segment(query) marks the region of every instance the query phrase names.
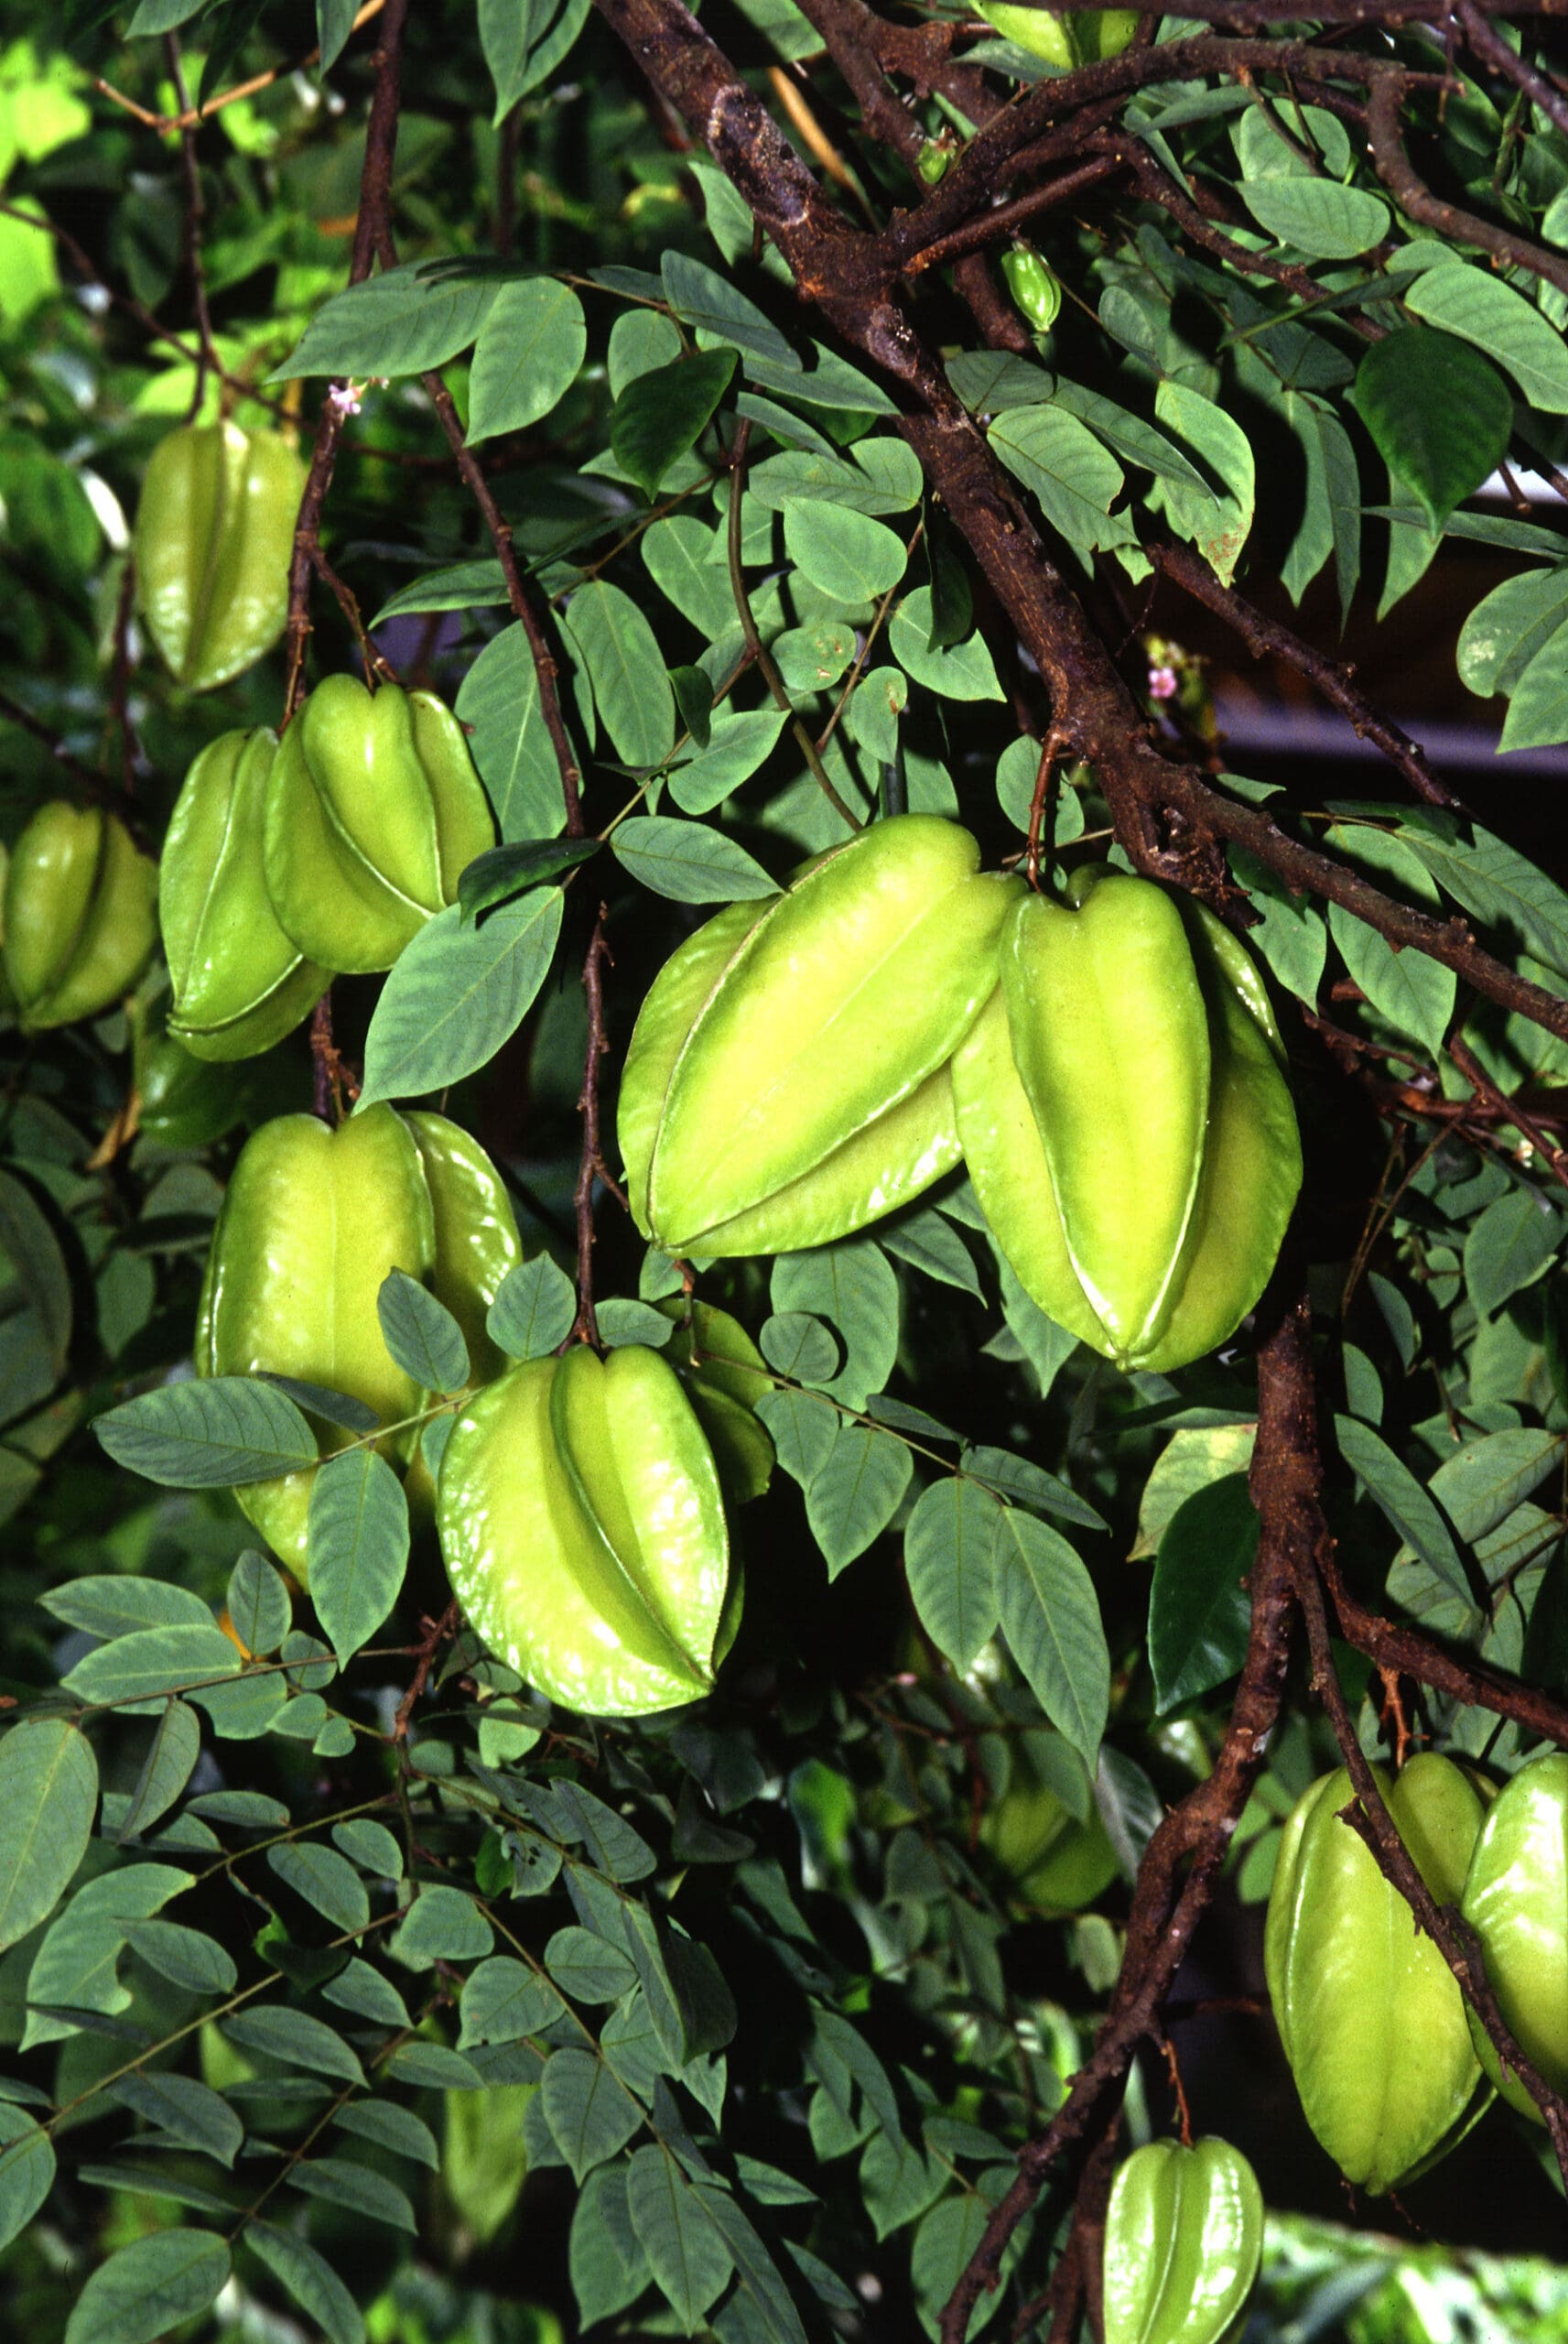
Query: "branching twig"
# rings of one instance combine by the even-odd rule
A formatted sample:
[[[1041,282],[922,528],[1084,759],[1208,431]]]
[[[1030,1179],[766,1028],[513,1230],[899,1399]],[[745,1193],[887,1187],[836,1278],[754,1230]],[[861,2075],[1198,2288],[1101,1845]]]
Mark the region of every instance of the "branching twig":
[[[93,77],[92,85],[95,91],[143,125],[165,135],[195,127],[226,106],[255,95],[282,79],[308,68],[319,60],[319,47],[313,48],[299,59],[265,71],[215,94],[198,108],[189,105],[183,92],[178,92],[182,112],[173,118],[146,109],[102,78]],[[354,17],[351,31],[357,31],[382,11],[387,0],[366,0]]]
[[[1568,256],[1553,252],[1438,197],[1418,175],[1404,147],[1400,120],[1403,93],[1402,77],[1392,75],[1373,85],[1367,103],[1367,124],[1372,163],[1406,216],[1434,230],[1453,244],[1474,245],[1489,253],[1497,263],[1523,267],[1563,291],[1568,291]]]
[[[582,1121],[582,1139],[579,1171],[574,1191],[578,1306],[576,1318],[562,1348],[581,1340],[598,1347],[599,1334],[593,1296],[594,1193],[597,1183],[603,1182],[624,1206],[627,1201],[603,1161],[600,1117],[600,1065],[609,1047],[603,1005],[603,968],[611,958],[603,934],[608,907],[600,903],[584,963],[582,982],[589,1023],[582,1088],[578,1103]]]
[[[390,1738],[395,1746],[406,1743],[413,1708],[425,1691],[440,1645],[458,1633],[463,1614],[455,1596],[438,1619],[424,1618],[416,1669],[395,1713]],[[395,5],[395,0],[388,0],[388,6]]]
[[[200,413],[208,374],[217,362],[203,259],[202,227],[205,212],[193,122],[187,120],[189,105],[178,35],[171,31],[165,38],[166,59],[180,111],[178,133],[186,191],[185,253],[197,322],[199,342],[195,383],[189,414],[192,420]]]

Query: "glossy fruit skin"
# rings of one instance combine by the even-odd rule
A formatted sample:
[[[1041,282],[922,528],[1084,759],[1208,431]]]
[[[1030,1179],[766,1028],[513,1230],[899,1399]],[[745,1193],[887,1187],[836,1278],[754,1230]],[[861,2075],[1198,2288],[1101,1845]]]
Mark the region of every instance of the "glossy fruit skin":
[[[1000,266],[1016,308],[1036,333],[1048,333],[1058,314],[1063,298],[1060,281],[1033,246],[1017,244],[1000,255]]]
[[[1097,1807],[1080,1823],[1031,1763],[1028,1734],[1017,1736],[1011,1745],[1011,1778],[1005,1791],[988,1807],[979,1835],[1008,1878],[1011,1902],[1017,1907],[1053,1917],[1079,1911],[1093,1904],[1117,1876],[1119,1863]]]
[[[329,971],[305,959],[278,924],[267,893],[263,864],[263,827],[266,794],[279,743],[267,728],[226,732],[202,751],[189,767],[172,813],[159,866],[159,917],[175,996],[168,1029],[195,1057],[217,1060],[246,1058],[272,1047],[308,1015],[330,982]]]
[[[138,1099],[138,1129],[165,1146],[180,1149],[205,1147],[243,1122],[254,1124],[295,1104],[297,1087],[290,1080],[292,1070],[276,1061],[253,1065],[218,1064],[196,1057],[167,1030],[168,995],[138,1004],[133,1017],[133,1074]]]
[[[1067,906],[1030,895],[1019,906],[1000,942],[1000,986],[952,1061],[958,1132],[979,1199],[998,1241],[1028,1293],[1053,1318],[1124,1368],[1173,1369],[1223,1343],[1256,1302],[1274,1264],[1301,1182],[1301,1145],[1275,1026],[1260,977],[1246,950],[1200,906],[1184,909],[1156,884],[1091,865],[1073,874]]]
[[[1312,1785],[1286,1823],[1266,1918],[1265,1967],[1275,2017],[1308,2123],[1349,2180],[1377,2195],[1388,2190],[1436,2149],[1463,2116],[1479,2078],[1460,1989],[1435,1946],[1417,1930],[1408,1904],[1382,1874],[1360,1837],[1338,1815],[1354,1795],[1343,1768]],[[1445,1757],[1422,1753],[1393,1780],[1373,1768],[1394,1823],[1438,1904],[1457,1904],[1482,1818],[1482,1802],[1467,1775]]]
[[[496,1373],[503,1361],[484,1332],[484,1315],[505,1273],[522,1258],[515,1220],[500,1176],[475,1140],[439,1115],[396,1112],[381,1102],[333,1130],[308,1113],[276,1117],[255,1132],[240,1154],[214,1232],[198,1318],[195,1360],[199,1375],[245,1374],[270,1370],[361,1399],[389,1425],[415,1414],[425,1396],[385,1350],[375,1306],[379,1286],[394,1266],[429,1286],[463,1327],[474,1379]],[[238,1503],[272,1546],[302,1579],[308,1578],[307,1528],[312,1470],[237,1490]],[[377,1444],[398,1463],[412,1456],[416,1436],[407,1427]],[[349,1435],[325,1424],[319,1427],[326,1450],[342,1446]]]
[[[339,973],[367,973],[388,970],[429,918],[456,899],[459,876],[467,863],[494,844],[494,820],[459,722],[435,695],[384,684],[373,695],[353,677],[329,677],[308,697],[282,739],[266,793],[264,851],[266,885],[277,920],[300,954]]]
[[[707,1694],[736,1623],[729,1591],[729,1538],[714,1457],[676,1373],[657,1351],[632,1344],[600,1358],[587,1347],[517,1366],[474,1396],[460,1414],[441,1460],[436,1521],[452,1590],[488,1646],[551,1698],[586,1714],[628,1716],[665,1710]]]
[[[138,851],[124,823],[113,813],[54,799],[36,810],[12,849],[5,882],[3,932],[5,976],[24,1029],[38,1031],[97,1015],[125,994],[147,965],[156,939],[157,865]]]
[[[993,989],[996,939],[1022,883],[979,871],[979,848],[967,831],[935,816],[904,815],[880,821],[809,864],[784,893],[762,904],[737,904],[707,923],[665,964],[642,1007],[622,1075],[618,1129],[636,1222],[668,1251],[708,1256],[770,1253],[831,1242],[911,1199],[959,1158],[946,1062]]]
[[[1065,71],[1118,55],[1127,47],[1138,27],[1138,12],[1120,9],[1101,9],[1063,14],[1012,4],[1011,0],[977,0],[977,11],[1013,45]]]
[[[247,670],[277,642],[287,623],[289,562],[306,472],[298,454],[276,432],[248,433],[229,422],[179,428],[159,443],[149,462],[135,518],[134,543],[138,603],[149,635],[178,681],[192,691],[210,690]]]
[[[1249,2162],[1227,2142],[1209,2137],[1184,2148],[1170,2141],[1152,2142],[1134,2152],[1118,2170],[1108,2209],[1104,2250],[1104,2344],[1218,2344],[1237,2325],[1259,2271],[1265,2211],[1260,2188]]]
[[[1530,2061],[1559,2093],[1568,2089],[1568,1754],[1559,1752],[1531,1761],[1507,1783],[1489,1809],[1474,1849],[1460,1910],[1481,1941],[1486,1970],[1506,2023]],[[1504,2070],[1489,2038],[1472,2011],[1468,2015],[1476,2052],[1488,2078],[1509,2103],[1539,2122],[1545,2119],[1518,2078]]]

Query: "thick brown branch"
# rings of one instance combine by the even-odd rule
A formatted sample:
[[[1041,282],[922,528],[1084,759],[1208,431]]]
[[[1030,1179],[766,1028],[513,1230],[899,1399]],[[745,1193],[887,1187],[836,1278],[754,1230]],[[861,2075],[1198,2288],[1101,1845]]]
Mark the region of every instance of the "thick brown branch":
[[[1456,13],[1467,44],[1474,55],[1524,93],[1562,133],[1568,136],[1568,96],[1512,48],[1498,30],[1492,19],[1501,13],[1495,6],[1484,11],[1476,0],[1460,0]]]
[[[1406,216],[1434,230],[1453,244],[1475,245],[1490,254],[1495,261],[1527,269],[1560,289],[1568,292],[1568,256],[1553,252],[1438,197],[1419,176],[1405,151],[1399,117],[1404,92],[1400,78],[1392,75],[1372,86],[1366,113],[1373,165]]]
[[[1207,565],[1188,548],[1146,542],[1144,550],[1163,573],[1223,619],[1240,638],[1255,659],[1272,655],[1282,658],[1315,688],[1325,700],[1350,720],[1357,735],[1368,738],[1396,765],[1415,795],[1429,803],[1463,812],[1462,802],[1432,774],[1423,751],[1395,723],[1374,708],[1352,685],[1352,668],[1327,657],[1280,623],[1260,613],[1233,589],[1223,586]]]

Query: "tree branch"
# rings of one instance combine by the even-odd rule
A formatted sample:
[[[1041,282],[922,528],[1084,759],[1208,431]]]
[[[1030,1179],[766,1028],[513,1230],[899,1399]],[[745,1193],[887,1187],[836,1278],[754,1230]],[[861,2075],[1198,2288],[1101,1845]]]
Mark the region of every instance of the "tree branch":
[[[1495,261],[1525,268],[1563,291],[1568,291],[1568,255],[1558,255],[1436,196],[1417,173],[1405,150],[1400,126],[1400,114],[1404,92],[1400,77],[1392,74],[1374,84],[1368,99],[1367,120],[1372,163],[1406,216],[1432,228],[1452,243],[1473,244],[1491,254]]]

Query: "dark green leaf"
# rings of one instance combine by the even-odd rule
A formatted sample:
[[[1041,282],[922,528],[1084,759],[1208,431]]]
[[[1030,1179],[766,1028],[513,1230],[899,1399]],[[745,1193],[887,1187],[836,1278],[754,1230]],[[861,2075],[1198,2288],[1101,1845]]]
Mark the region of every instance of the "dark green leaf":
[[[36,1719],[13,1726],[0,1741],[0,1950],[17,1942],[47,1916],[73,1877],[88,1846],[98,1797],[98,1771],[87,1737],[67,1720]]]
[[[1224,1683],[1239,1669],[1246,1652],[1250,1614],[1245,1579],[1256,1554],[1260,1527],[1244,1474],[1235,1472],[1210,1483],[1183,1503],[1162,1536],[1159,1547],[1150,1601],[1149,1647],[1159,1712]]]
[[[124,1924],[124,1938],[140,1959],[169,1980],[191,1992],[223,1995],[232,1991],[237,1981],[237,1970],[232,1957],[217,1941],[203,1932],[174,1923],[149,1918]]]
[[[1004,1510],[989,1492],[968,1479],[945,1479],[932,1484],[922,1494],[909,1518],[904,1536],[904,1561],[911,1595],[925,1632],[960,1674],[968,1669],[997,1627],[996,1557]]]
[[[1061,1536],[1035,1517],[1016,1508],[1006,1508],[997,1538],[995,1564],[997,1600],[1002,1631],[1044,1713],[1093,1769],[1108,1710],[1109,1658],[1093,1582],[1079,1557]]]
[[[649,2144],[633,2153],[626,2171],[627,2203],[632,2223],[655,2281],[675,2313],[682,2333],[692,2335],[729,2279],[734,2264],[727,2245],[708,2217],[704,2203],[667,2149]]]
[[[352,1449],[326,1460],[318,1472],[310,1493],[308,1533],[311,1596],[319,1617],[341,1660],[362,1647],[389,1614],[402,1587],[408,1557],[409,1532],[406,1499],[391,1466],[373,1449]]]
[[[433,1884],[422,1887],[392,1937],[387,1950],[408,1969],[427,1970],[436,1960],[466,1961],[488,1955],[494,1940],[491,1926],[474,1899],[456,1887]]]
[[[489,850],[466,867],[460,879],[459,901],[463,921],[471,921],[489,909],[590,860],[602,848],[600,840],[578,838],[519,841]]]
[[[0,2253],[27,2227],[49,2196],[56,2174],[56,2159],[49,2137],[34,2120],[8,2103],[0,2103]]]
[[[1457,505],[1476,491],[1506,455],[1513,421],[1513,404],[1505,383],[1488,359],[1453,336],[1422,324],[1399,329],[1366,350],[1357,373],[1356,406],[1390,470],[1419,499],[1434,528],[1440,526]]]
[[[244,2241],[308,2317],[319,2325],[330,2344],[364,2344],[364,2324],[357,2306],[330,2263],[297,2234],[253,2219],[243,2232]]]
[[[653,502],[669,466],[694,446],[723,398],[737,362],[734,351],[723,348],[687,355],[639,374],[626,384],[616,401],[610,421],[611,447],[618,463]]]
[[[39,1328],[56,1379],[63,1373],[72,1327],[72,1302],[70,1275],[62,1250],[46,1216],[24,1184],[7,1172],[0,1171],[0,1252],[7,1255]]]
[[[278,2061],[363,2087],[364,2077],[356,2055],[334,2030],[305,2013],[275,2004],[264,2004],[236,2012],[222,2022],[223,2033],[243,2049],[254,2050]]]
[[[84,1656],[61,1682],[83,1702],[111,1706],[190,1691],[239,1674],[242,1663],[236,1644],[211,1622],[206,1627],[180,1626],[140,1631],[119,1638]]]
[[[664,817],[632,817],[619,825],[611,837],[611,851],[631,876],[661,895],[689,903],[725,902],[770,896],[778,893],[776,884],[748,852],[721,832],[703,823]]]
[[[207,2309],[230,2276],[230,2251],[222,2238],[191,2228],[180,2228],[137,2239],[121,2247],[85,2280],[65,2329],[66,2344],[152,2344],[183,2321]]]
[[[594,2167],[604,2163],[630,2140],[642,2122],[642,2111],[608,2067],[589,2052],[569,2047],[556,2051],[546,2062],[541,2087],[544,2106],[552,2133],[579,2185]]]
[[[464,923],[460,906],[452,904],[427,922],[400,955],[380,994],[366,1039],[365,1080],[359,1104],[363,1109],[378,1100],[417,1096],[444,1089],[488,1062],[516,1028],[545,982],[559,932],[563,902],[558,887],[535,887],[517,901],[497,907],[482,924]]]
[[[279,1477],[316,1462],[317,1445],[304,1416],[292,1401],[268,1383],[240,1375],[165,1384],[100,1416],[92,1427],[103,1449],[118,1463],[163,1486],[184,1488],[243,1485]]]
[[[421,1388],[448,1395],[460,1390],[469,1381],[470,1366],[467,1345],[458,1320],[432,1292],[395,1266],[389,1271],[377,1294],[377,1313],[384,1343],[395,1362]]]
[[[351,1932],[365,1928],[370,1917],[369,1897],[360,1874],[343,1855],[317,1842],[287,1842],[267,1850],[267,1862],[282,1882],[325,1916],[338,1931]]]
[[[873,1427],[845,1423],[806,1492],[808,1523],[832,1579],[867,1548],[887,1525],[908,1488],[914,1462],[907,1443]]]
[[[134,2111],[171,2145],[192,2148],[231,2166],[244,2139],[243,2126],[222,2096],[191,2077],[164,2073],[136,2073],[119,2078],[108,2087],[111,2096]]]
[[[556,1351],[568,1335],[576,1316],[577,1301],[571,1280],[546,1253],[539,1253],[512,1268],[503,1278],[487,1315],[486,1328],[491,1340],[512,1358],[524,1361],[543,1357]]]

